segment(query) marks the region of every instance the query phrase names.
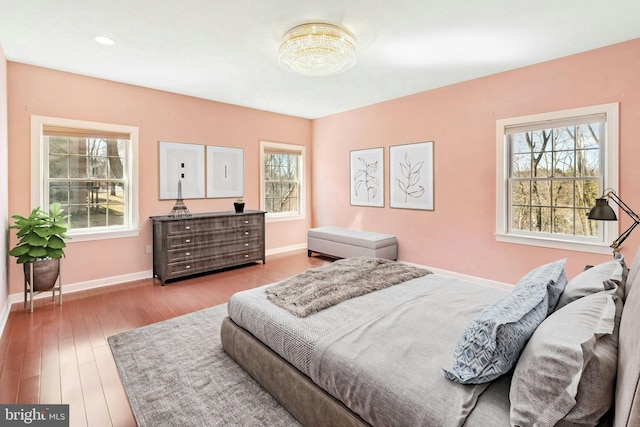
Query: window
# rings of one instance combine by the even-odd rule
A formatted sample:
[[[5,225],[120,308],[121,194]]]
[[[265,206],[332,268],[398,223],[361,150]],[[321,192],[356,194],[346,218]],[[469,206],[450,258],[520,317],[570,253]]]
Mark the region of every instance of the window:
[[[75,240],[84,240],[138,235],[137,172],[137,147],[138,129],[134,127],[37,116],[32,116],[32,143],[33,205],[45,207],[56,202],[61,204],[68,215],[69,234]]]
[[[601,253],[610,253],[609,245],[617,233],[617,223],[594,221],[587,218],[590,209],[606,187],[617,188],[618,128],[618,104],[608,104],[497,121],[498,164],[497,169],[497,240],[501,241]]]
[[[261,141],[261,209],[267,212],[267,218],[276,219],[284,219],[299,218],[304,216],[305,196],[304,180],[305,148],[301,146]]]

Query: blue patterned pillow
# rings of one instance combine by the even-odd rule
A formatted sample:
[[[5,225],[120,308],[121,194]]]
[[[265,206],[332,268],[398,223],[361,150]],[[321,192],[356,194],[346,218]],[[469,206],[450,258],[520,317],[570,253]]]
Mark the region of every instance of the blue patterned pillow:
[[[445,370],[445,375],[448,379],[465,384],[476,384],[488,382],[507,372],[514,366],[527,342],[538,326],[556,306],[559,297],[567,282],[564,267],[566,260],[563,259],[534,269],[522,278],[511,293],[479,313],[469,324],[462,335],[454,351],[454,363],[451,371]]]

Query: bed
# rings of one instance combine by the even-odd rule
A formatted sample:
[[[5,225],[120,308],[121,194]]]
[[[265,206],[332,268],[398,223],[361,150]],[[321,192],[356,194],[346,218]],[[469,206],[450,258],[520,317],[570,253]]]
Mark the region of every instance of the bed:
[[[510,291],[489,287],[429,272],[301,315],[275,304],[273,295],[276,284],[237,293],[230,300],[221,331],[223,349],[305,426],[365,426],[404,425],[427,426],[593,425],[640,426],[638,395],[640,371],[640,341],[635,335],[640,326],[640,254],[636,256],[629,271],[623,259],[607,261],[567,280],[562,259],[531,271]],[[501,320],[491,326],[500,339],[509,324],[531,330],[523,335],[519,328],[500,349],[489,364],[485,357],[466,359],[470,348],[478,348],[478,329],[488,328],[486,318],[497,315]],[[518,322],[503,320],[513,315],[514,300],[516,308],[532,304],[533,309],[524,309]],[[496,354],[496,342],[488,346]],[[478,360],[486,364],[477,369]],[[553,279],[547,280],[551,267]]]

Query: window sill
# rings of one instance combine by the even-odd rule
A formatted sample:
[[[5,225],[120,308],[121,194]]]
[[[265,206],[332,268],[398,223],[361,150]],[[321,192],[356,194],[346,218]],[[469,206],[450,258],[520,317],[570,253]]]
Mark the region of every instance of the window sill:
[[[609,246],[603,243],[581,242],[539,237],[514,235],[497,233],[495,235],[496,241],[500,242],[542,247],[591,253],[611,255],[613,253],[613,249]]]
[[[266,213],[265,218],[265,222],[269,223],[272,222],[293,221],[306,219],[306,215],[304,214],[272,214]]]
[[[73,233],[72,231],[67,233],[70,239],[67,243],[81,242],[99,240],[113,239],[122,238],[135,237],[139,236],[140,229],[136,228],[137,229],[127,229],[117,230],[101,231],[79,232]]]

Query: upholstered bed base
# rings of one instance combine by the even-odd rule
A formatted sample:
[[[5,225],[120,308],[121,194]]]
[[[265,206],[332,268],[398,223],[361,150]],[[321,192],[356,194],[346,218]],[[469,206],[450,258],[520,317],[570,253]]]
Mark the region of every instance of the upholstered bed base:
[[[237,325],[229,318],[225,318],[221,327],[222,346],[227,353],[304,426],[324,426],[328,425],[353,426],[369,426],[366,422],[350,410],[342,403],[318,387],[307,377],[245,330]],[[626,298],[619,328],[618,363],[613,422],[613,427],[640,427],[640,341],[637,336],[640,329],[640,283],[640,250],[638,250],[627,279],[625,288]],[[611,414],[600,422],[599,426],[611,425]]]
[[[307,377],[256,339],[249,333],[235,324],[230,318],[224,318],[221,327],[221,335],[222,345],[225,352],[245,370],[289,412],[305,427],[323,427],[329,425],[351,427],[360,427],[369,425],[340,402],[318,387]]]

